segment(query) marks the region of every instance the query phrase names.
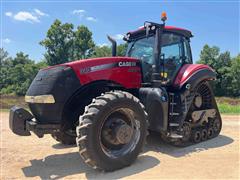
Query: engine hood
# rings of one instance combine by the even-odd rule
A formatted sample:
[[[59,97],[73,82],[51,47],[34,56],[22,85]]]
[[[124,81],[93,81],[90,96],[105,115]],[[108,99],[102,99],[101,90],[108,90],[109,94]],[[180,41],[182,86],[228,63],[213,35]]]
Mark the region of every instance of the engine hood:
[[[121,66],[121,62],[137,62],[138,60],[139,59],[128,57],[101,57],[103,58],[98,58],[84,59],[71,62],[63,64],[69,66],[73,68],[77,66],[80,67],[89,67],[98,65],[114,63],[120,63],[120,67]]]
[[[116,67],[128,67],[135,66],[138,64],[139,60],[135,58],[127,57],[104,57],[102,58],[96,58],[79,60],[63,64],[61,65],[65,65],[70,67],[78,74],[76,75],[84,74],[89,72],[93,72],[101,70],[103,70]]]
[[[71,69],[73,69],[80,81],[81,85],[83,85],[97,81],[109,81],[114,82],[121,85],[126,88],[133,88],[138,87],[140,86],[141,76],[141,72],[140,63],[138,59],[129,57],[105,57],[101,58],[97,58],[81,60],[71,62],[63,64],[61,65],[71,67]]]

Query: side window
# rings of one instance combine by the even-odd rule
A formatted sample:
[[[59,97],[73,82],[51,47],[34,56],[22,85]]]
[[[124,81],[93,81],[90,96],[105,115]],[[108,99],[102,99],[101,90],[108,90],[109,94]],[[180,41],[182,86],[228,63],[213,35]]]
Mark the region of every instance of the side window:
[[[135,44],[133,44],[131,49],[129,53],[130,58],[131,57],[134,57],[139,59],[149,64],[153,64],[153,60],[154,42],[154,37],[148,37],[150,38],[146,38],[140,39],[135,42],[132,42]]]
[[[164,70],[164,76],[168,78],[169,79],[173,79],[178,71],[178,69],[182,66],[183,62],[184,48],[183,42],[183,38],[180,36],[176,34],[170,33],[166,33],[162,35],[161,47],[161,57],[163,61],[164,59],[164,69],[162,69],[162,71]]]
[[[185,56],[185,60],[184,60],[186,64],[192,64],[192,61],[191,54],[189,41],[186,39],[184,39],[184,48]]]
[[[165,33],[167,34],[163,34],[162,39],[162,45],[161,54],[163,55],[166,62],[164,63],[168,63],[169,61],[170,65],[172,63],[176,65],[181,64],[182,64],[182,58],[183,54],[182,53],[183,47],[182,40],[181,36],[179,36],[175,34],[169,33]]]

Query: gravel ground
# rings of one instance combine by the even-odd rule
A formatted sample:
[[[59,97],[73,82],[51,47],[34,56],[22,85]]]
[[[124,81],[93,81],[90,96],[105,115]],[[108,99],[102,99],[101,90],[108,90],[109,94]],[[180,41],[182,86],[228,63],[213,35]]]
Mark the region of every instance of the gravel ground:
[[[239,158],[240,116],[234,115],[223,115],[223,128],[221,134],[216,138],[198,144],[183,148],[179,148],[171,146],[162,142],[158,135],[152,135],[147,138],[147,142],[142,153],[134,164],[129,167],[110,173],[106,173],[93,170],[84,164],[79,155],[77,147],[71,146],[63,146],[52,139],[50,135],[46,135],[41,140],[34,135],[26,137],[21,137],[13,134],[8,127],[8,112],[1,112],[0,116],[1,154],[1,175],[0,179],[23,179],[27,178],[36,179],[57,179],[61,178],[68,179],[117,179],[121,178],[130,179],[240,179]]]

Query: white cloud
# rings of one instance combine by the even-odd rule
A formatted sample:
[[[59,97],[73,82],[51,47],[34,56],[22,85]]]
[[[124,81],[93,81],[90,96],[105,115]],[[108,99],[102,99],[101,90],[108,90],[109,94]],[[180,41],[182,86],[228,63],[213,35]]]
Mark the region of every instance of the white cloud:
[[[78,9],[80,10],[74,10],[73,9],[72,14],[80,15],[83,16],[83,15],[86,11],[82,9]]]
[[[117,34],[112,37],[117,40],[122,40],[124,36],[121,34]]]
[[[6,39],[2,39],[2,43],[7,44],[11,43],[11,40],[8,38],[4,38]]]
[[[49,16],[49,15],[43,12],[38,9],[34,9],[35,13],[40,16]]]
[[[29,12],[23,11],[21,11],[19,12],[13,16],[14,19],[20,21],[22,21],[33,22],[31,23],[36,22],[40,22],[39,18],[38,17],[34,15]]]
[[[6,12],[5,15],[9,17],[12,17],[13,13],[11,12]]]
[[[38,23],[40,22],[40,18],[44,16],[49,16],[49,15],[43,12],[38,9],[34,9],[32,12],[24,11],[20,11],[15,14],[11,12],[6,12],[5,15],[18,21],[23,21],[33,23]]]
[[[81,20],[84,16],[84,19],[88,21],[97,22],[97,18],[89,16],[86,16],[86,12],[87,14],[86,10],[82,9],[76,9],[71,12],[71,13],[80,17]]]
[[[96,22],[98,20],[96,18],[92,17],[86,17],[86,20]]]

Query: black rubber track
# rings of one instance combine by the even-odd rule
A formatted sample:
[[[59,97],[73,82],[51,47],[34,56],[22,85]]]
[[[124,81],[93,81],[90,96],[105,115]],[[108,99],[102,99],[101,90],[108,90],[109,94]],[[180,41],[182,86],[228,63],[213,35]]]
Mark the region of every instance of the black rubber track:
[[[208,109],[212,108],[216,109],[217,112],[216,117],[214,120],[210,120],[206,126],[201,126],[193,128],[192,129],[191,135],[189,139],[190,140],[184,141],[181,139],[172,139],[165,136],[167,135],[162,134],[162,139],[166,142],[171,144],[175,146],[184,147],[204,141],[211,139],[218,136],[220,132],[222,127],[222,123],[221,119],[215,99],[211,87],[208,82],[201,82],[186,98],[193,99],[193,100],[195,99],[191,97],[194,97],[196,92],[201,94],[204,99],[204,109]],[[191,104],[189,110],[189,114],[194,111],[199,109],[194,106],[193,101],[191,101]],[[191,117],[184,119],[187,120],[191,118]]]
[[[112,92],[107,92],[96,98],[92,100],[92,102],[90,105],[86,106],[84,114],[80,117],[79,121],[79,125],[76,129],[77,135],[76,141],[79,148],[80,155],[83,159],[85,163],[95,169],[107,171],[113,171],[130,165],[134,162],[141,150],[144,144],[147,132],[147,114],[144,107],[140,102],[140,100],[131,94],[127,92],[121,91],[110,91]],[[111,158],[104,153],[101,147],[100,139],[101,135],[100,128],[105,119],[111,111],[118,108],[129,108],[137,114],[140,125],[140,137],[138,142],[133,150],[122,156],[117,158]]]

